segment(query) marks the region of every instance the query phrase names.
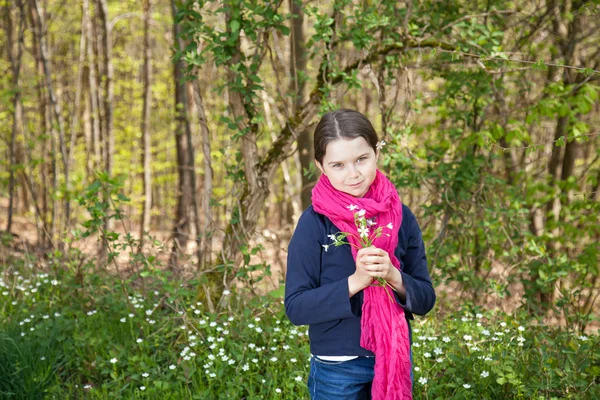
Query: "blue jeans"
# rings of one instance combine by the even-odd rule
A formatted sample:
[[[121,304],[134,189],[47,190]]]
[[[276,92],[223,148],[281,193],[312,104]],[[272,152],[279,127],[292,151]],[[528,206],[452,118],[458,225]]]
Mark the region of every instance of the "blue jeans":
[[[322,360],[314,356],[310,359],[310,372],[308,382],[308,388],[312,400],[367,400],[371,399],[371,386],[374,375],[375,357],[360,357],[347,361],[338,362]],[[413,380],[413,372],[411,367],[411,380]],[[412,364],[412,350],[410,356]]]
[[[371,398],[371,385],[374,375],[374,371],[375,357],[359,357],[350,361],[337,362],[321,360],[313,356],[310,362],[310,373],[308,381],[308,387],[310,394],[312,400],[366,400]]]

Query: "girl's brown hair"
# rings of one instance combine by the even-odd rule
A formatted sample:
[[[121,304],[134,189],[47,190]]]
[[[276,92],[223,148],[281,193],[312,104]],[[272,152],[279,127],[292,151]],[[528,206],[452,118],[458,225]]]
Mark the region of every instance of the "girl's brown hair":
[[[315,129],[314,136],[314,150],[315,160],[322,164],[325,155],[327,146],[329,142],[340,139],[354,139],[359,137],[363,137],[376,153],[377,150],[378,137],[370,121],[360,112],[348,109],[339,109],[334,111],[329,112],[322,117]]]

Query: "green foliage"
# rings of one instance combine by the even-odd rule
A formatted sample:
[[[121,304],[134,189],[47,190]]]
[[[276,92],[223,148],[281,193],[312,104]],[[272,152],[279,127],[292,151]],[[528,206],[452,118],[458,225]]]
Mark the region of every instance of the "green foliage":
[[[0,330],[0,388],[6,398],[157,398],[190,398],[305,399],[309,352],[306,327],[293,327],[285,316],[281,302],[282,291],[261,297],[250,297],[244,292],[230,292],[232,309],[218,313],[208,312],[204,304],[195,298],[197,281],[180,281],[160,271],[150,274],[144,287],[137,281],[127,282],[123,293],[121,282],[110,274],[87,272],[82,282],[73,270],[59,267],[66,260],[54,259],[57,267],[52,274],[8,266],[2,270],[0,284],[0,317],[4,322]],[[593,399],[598,396],[600,341],[597,335],[576,335],[549,327],[524,315],[507,315],[496,312],[475,312],[466,307],[446,316],[435,315],[413,321],[414,398],[476,398],[503,399],[536,398]]]

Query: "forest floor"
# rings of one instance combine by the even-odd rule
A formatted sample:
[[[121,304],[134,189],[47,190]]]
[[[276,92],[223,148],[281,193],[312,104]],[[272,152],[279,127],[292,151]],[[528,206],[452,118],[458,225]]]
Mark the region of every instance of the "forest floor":
[[[250,264],[270,266],[270,272],[252,290],[256,293],[264,294],[278,288],[285,279],[285,273],[288,243],[291,237],[293,226],[281,228],[265,228],[255,233],[251,246],[260,246],[261,250],[251,257]],[[494,309],[507,313],[513,313],[522,306],[524,289],[520,283],[514,283],[509,286],[510,295],[502,298],[494,295],[489,295],[475,299],[455,283],[435,282],[436,292],[438,298],[436,312],[442,315],[449,311],[459,302],[469,301],[479,305],[486,309]],[[6,257],[5,250],[16,256],[32,255],[31,259],[37,260],[37,266],[46,270],[44,254],[50,249],[42,249],[37,245],[38,237],[34,216],[14,215],[12,231],[14,239],[10,249],[5,249],[0,246],[0,259]],[[162,230],[152,230],[151,235],[160,245],[147,249],[148,253],[156,256],[166,267],[171,253],[170,232]],[[176,272],[184,278],[191,278],[197,274],[194,258],[196,245],[194,241],[189,241],[183,253],[190,256],[181,258],[180,268]],[[89,237],[72,242],[72,246],[78,249],[93,260],[99,254],[100,244],[96,237]],[[106,267],[109,270],[127,274],[133,272],[128,251],[122,251],[113,264]],[[0,234],[6,228],[8,205],[7,199],[0,197]],[[137,237],[138,229],[132,224],[128,227],[116,220],[114,231],[122,235],[129,233]],[[491,271],[490,277],[501,281],[507,279],[507,268],[497,263]],[[544,323],[552,325],[566,325],[564,315],[555,314],[547,317]],[[596,333],[600,328],[600,322],[594,321],[586,327],[586,333]],[[213,249],[219,249],[222,235],[218,233],[214,236]],[[600,315],[600,304],[596,304],[596,315]],[[264,271],[258,270],[252,273],[255,277]]]

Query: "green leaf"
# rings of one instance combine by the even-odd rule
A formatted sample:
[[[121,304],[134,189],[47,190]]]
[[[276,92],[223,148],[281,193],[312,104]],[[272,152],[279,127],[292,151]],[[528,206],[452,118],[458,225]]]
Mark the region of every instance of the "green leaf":
[[[240,27],[240,22],[237,20],[231,20],[230,23],[230,28],[232,33],[236,33],[239,31]]]

